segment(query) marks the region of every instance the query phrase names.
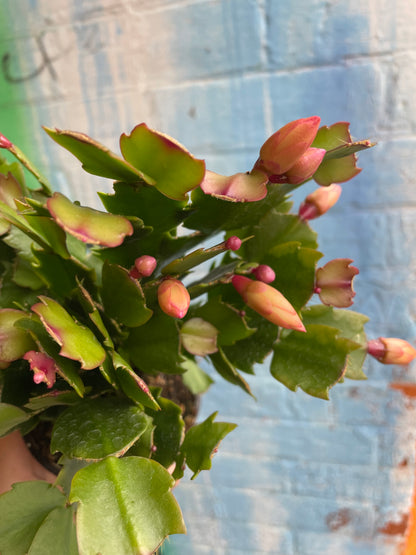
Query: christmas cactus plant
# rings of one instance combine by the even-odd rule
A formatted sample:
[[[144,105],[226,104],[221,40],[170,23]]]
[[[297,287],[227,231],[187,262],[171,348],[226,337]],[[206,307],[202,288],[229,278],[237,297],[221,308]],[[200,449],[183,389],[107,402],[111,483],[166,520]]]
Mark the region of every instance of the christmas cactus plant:
[[[78,158],[87,172],[114,180],[114,193],[98,193],[105,210],[86,207],[53,190],[48,182],[16,146],[0,134],[0,146],[16,157],[0,160],[0,389],[0,438],[20,431],[23,436],[46,421],[52,424],[50,452],[59,455],[59,472],[53,484],[42,480],[17,483],[0,497],[0,552],[5,555],[57,553],[64,554],[153,554],[168,535],[185,532],[185,524],[171,489],[189,467],[193,478],[211,467],[211,459],[219,443],[236,425],[218,421],[216,412],[197,425],[185,427],[182,409],[158,387],[157,376],[178,376],[194,395],[205,391],[215,374],[251,395],[245,374],[254,374],[254,367],[272,353],[270,370],[275,379],[293,391],[300,387],[308,394],[327,400],[329,389],[346,378],[364,379],[363,364],[368,352],[384,363],[408,364],[416,354],[410,343],[392,337],[367,340],[364,329],[367,317],[349,309],[354,295],[352,280],[358,272],[350,259],[335,259],[318,268],[321,252],[309,221],[325,213],[340,198],[341,184],[357,175],[356,153],[373,145],[368,141],[352,142],[347,122],[321,128],[318,116],[290,122],[265,141],[251,171],[225,176],[206,170],[204,161],[195,158],[175,140],[142,124],[120,138],[121,157],[82,133],[46,128],[47,135]],[[291,212],[290,192],[312,178],[319,184],[295,212]],[[38,188],[26,187],[22,165],[38,179]],[[212,371],[208,376],[201,368],[201,359],[210,363]]]

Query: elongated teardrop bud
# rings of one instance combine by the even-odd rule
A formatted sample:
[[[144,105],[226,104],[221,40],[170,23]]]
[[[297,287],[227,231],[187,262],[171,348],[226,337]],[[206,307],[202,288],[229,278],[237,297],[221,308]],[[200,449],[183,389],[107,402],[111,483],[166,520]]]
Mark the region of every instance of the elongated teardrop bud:
[[[158,288],[158,299],[159,305],[163,312],[164,312],[170,316],[181,319],[185,316],[189,308],[190,302],[190,296],[185,286],[179,280],[168,278],[161,283]]]

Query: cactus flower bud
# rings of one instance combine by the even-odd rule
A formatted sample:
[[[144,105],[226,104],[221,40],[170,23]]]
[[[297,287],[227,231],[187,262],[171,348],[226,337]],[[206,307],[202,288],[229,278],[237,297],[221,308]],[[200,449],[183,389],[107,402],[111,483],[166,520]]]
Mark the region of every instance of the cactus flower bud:
[[[338,200],[342,191],[342,187],[338,184],[331,184],[333,185],[318,188],[306,197],[304,202],[300,206],[298,214],[299,218],[303,220],[310,220],[319,217],[328,211]]]
[[[405,340],[397,338],[387,338],[379,337],[378,339],[370,340],[367,345],[367,352],[383,364],[389,364],[408,365],[416,356],[416,349]]]
[[[255,167],[264,171],[270,175],[276,174],[278,175],[286,173],[310,147],[318,131],[320,119],[317,115],[309,118],[298,119],[287,124],[272,135],[266,141],[261,147],[259,160],[256,162]]]
[[[158,299],[159,305],[163,312],[175,318],[183,318],[186,314],[189,308],[190,302],[190,296],[185,286],[179,280],[168,278],[161,283],[158,288]]]
[[[269,321],[281,327],[292,329],[299,331],[306,331],[296,311],[293,307],[282,294],[271,286],[260,281],[256,281],[240,275],[235,275],[232,279],[232,284],[242,297],[247,305]]]
[[[252,270],[252,273],[255,277],[258,280],[265,283],[270,283],[274,281],[276,277],[274,270],[269,266],[268,265],[260,264],[258,267]]]
[[[58,370],[54,359],[45,354],[45,353],[33,351],[29,351],[22,357],[29,362],[31,370],[34,372],[33,381],[38,384],[44,381],[49,389],[52,387],[56,380],[56,373]]]
[[[240,249],[242,242],[240,238],[236,236],[230,236],[225,242],[225,248],[234,251],[236,251]]]
[[[156,259],[152,256],[144,255],[135,259],[134,266],[130,272],[130,276],[136,279],[139,279],[143,277],[149,277],[154,271],[157,265]]]
[[[0,148],[10,149],[13,145],[5,136],[0,133]]]
[[[300,157],[290,169],[285,172],[287,182],[291,184],[297,185],[311,178],[319,167],[325,155],[326,150],[317,148],[313,148],[311,147]]]
[[[352,305],[355,294],[353,287],[353,278],[360,272],[357,268],[349,265],[353,262],[351,259],[346,259],[339,258],[330,261],[316,271],[315,290],[323,304],[340,308],[345,308]]]
[[[230,236],[225,242],[225,248],[230,250],[231,251],[238,251],[238,250],[241,246],[242,241],[241,241],[240,237],[238,237],[235,235]]]

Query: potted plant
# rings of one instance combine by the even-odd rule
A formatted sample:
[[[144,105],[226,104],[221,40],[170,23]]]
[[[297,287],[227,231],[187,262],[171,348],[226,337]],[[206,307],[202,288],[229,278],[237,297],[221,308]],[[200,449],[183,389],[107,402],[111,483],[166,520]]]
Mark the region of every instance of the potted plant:
[[[14,481],[21,461],[23,479],[0,496],[0,551],[4,555],[59,553],[63,554],[153,554],[170,534],[185,533],[185,523],[171,489],[189,467],[193,478],[208,468],[219,443],[236,425],[218,421],[216,412],[199,424],[185,423],[193,409],[183,412],[188,403],[170,394],[180,386],[190,400],[207,389],[213,379],[200,368],[199,360],[206,359],[219,377],[252,394],[244,375],[271,353],[270,372],[286,387],[327,400],[329,389],[345,379],[365,379],[362,368],[367,352],[385,363],[408,364],[416,355],[412,345],[396,337],[367,340],[364,329],[367,317],[349,310],[354,294],[352,282],[358,271],[349,259],[335,259],[317,269],[321,253],[309,221],[330,209],[341,193],[341,185],[358,174],[355,153],[373,146],[369,141],[351,141],[347,122],[320,128],[320,118],[312,117],[288,123],[263,144],[252,171],[224,176],[206,170],[204,161],[196,159],[174,140],[141,124],[120,138],[121,157],[82,133],[45,129],[50,137],[77,157],[87,172],[114,180],[113,194],[98,193],[105,211],[84,207],[53,190],[49,183],[17,147],[0,134],[0,145],[18,160],[0,160],[0,391],[0,468],[11,470],[6,490]],[[47,438],[51,465],[48,471],[30,456],[21,436]],[[319,188],[307,196],[297,212],[291,213],[290,193],[313,177]],[[23,166],[36,177],[39,187],[30,189],[25,184]]]

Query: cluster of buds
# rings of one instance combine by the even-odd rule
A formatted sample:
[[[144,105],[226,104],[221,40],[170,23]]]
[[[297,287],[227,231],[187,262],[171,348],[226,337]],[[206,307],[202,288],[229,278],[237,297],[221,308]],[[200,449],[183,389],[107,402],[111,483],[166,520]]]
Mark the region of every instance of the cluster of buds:
[[[326,153],[325,149],[311,147],[319,128],[320,119],[317,115],[309,118],[298,119],[287,124],[269,137],[260,150],[260,155],[254,166],[253,170],[259,170],[267,174],[270,182],[275,183],[288,183],[297,185],[311,178],[318,168]]]

